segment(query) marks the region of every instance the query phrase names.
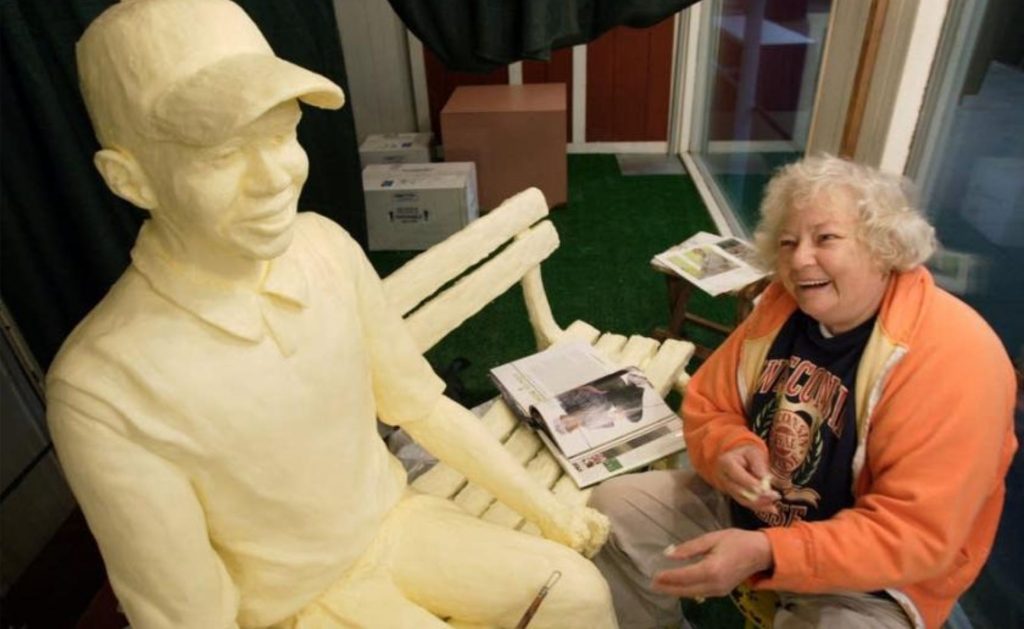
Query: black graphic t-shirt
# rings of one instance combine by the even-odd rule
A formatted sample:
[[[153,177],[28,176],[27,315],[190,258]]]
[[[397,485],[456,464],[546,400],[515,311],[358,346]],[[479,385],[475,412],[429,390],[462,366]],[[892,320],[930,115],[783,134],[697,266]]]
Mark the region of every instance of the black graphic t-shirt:
[[[734,526],[750,530],[773,526],[787,526],[796,521],[824,520],[853,504],[851,467],[856,444],[855,405],[853,397],[857,368],[875,321],[874,317],[850,331],[827,338],[816,320],[797,310],[781,329],[770,350],[756,383],[748,421],[752,430],[768,444],[773,489],[782,495],[777,516],[766,512],[756,513],[733,502],[731,508]]]

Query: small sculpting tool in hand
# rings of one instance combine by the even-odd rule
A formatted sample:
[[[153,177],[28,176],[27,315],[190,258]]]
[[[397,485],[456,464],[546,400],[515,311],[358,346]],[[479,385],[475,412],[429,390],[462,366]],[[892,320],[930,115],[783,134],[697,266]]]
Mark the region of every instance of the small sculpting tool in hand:
[[[556,570],[551,575],[547,581],[542,587],[514,629],[525,629],[536,613],[540,605],[547,595],[549,591],[561,577],[561,572]]]

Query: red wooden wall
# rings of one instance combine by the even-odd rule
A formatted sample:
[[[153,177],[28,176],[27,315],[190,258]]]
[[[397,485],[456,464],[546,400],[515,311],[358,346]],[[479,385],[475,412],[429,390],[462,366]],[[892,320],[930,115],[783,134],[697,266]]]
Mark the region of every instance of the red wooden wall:
[[[619,27],[610,31],[589,44],[587,54],[587,93],[586,138],[588,142],[637,141],[663,141],[667,140],[674,27],[673,18],[669,18],[645,30]]]
[[[586,126],[586,142],[667,141],[670,98],[674,21],[671,17],[647,29],[620,27],[610,31],[588,45],[587,53]],[[440,141],[439,113],[456,87],[462,85],[504,84],[508,82],[507,66],[485,75],[448,71],[432,52],[423,48],[432,129]],[[561,82],[566,84],[567,98],[567,138],[572,138],[573,87],[572,48],[564,48],[553,52],[550,62],[526,61],[522,65],[523,83]]]

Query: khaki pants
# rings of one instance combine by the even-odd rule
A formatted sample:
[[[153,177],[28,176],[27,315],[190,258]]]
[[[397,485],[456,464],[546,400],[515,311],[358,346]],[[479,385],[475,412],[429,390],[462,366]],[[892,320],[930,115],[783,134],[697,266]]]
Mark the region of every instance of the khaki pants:
[[[679,562],[665,557],[662,552],[667,546],[692,539],[702,534],[728,527],[730,522],[727,499],[690,470],[669,470],[627,475],[606,481],[593,492],[589,504],[609,516],[612,523],[612,535],[594,561],[609,583],[621,629],[651,629],[663,627],[679,627],[683,619],[678,598],[651,592],[650,585],[654,575],[661,570],[679,566]],[[903,610],[891,599],[855,592],[814,595],[779,592],[781,606],[775,616],[774,627],[788,629],[809,627],[846,628],[904,628],[912,626]]]

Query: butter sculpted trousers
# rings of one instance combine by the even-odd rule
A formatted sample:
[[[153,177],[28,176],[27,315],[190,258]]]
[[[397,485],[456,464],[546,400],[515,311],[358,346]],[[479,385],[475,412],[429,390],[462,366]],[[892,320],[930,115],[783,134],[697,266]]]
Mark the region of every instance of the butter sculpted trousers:
[[[690,470],[671,470],[626,475],[607,481],[594,490],[589,504],[611,518],[611,538],[594,560],[609,584],[620,627],[626,629],[678,628],[683,621],[678,598],[651,592],[650,585],[654,574],[662,570],[679,566],[680,562],[664,557],[663,550],[669,546],[730,525],[727,499]],[[779,593],[781,606],[774,618],[775,629],[799,629],[817,627],[844,629],[904,629],[912,626],[901,607],[889,598],[854,592],[823,595]]]
[[[474,518],[450,501],[409,491],[384,521],[371,547],[342,579],[285,624],[288,629],[334,629],[349,628],[388,629],[460,627],[514,627],[544,583],[556,569],[563,574],[530,623],[530,629],[615,629],[615,620],[608,589],[598,570],[583,556],[555,542],[506,529]],[[438,617],[451,619],[448,624]]]

